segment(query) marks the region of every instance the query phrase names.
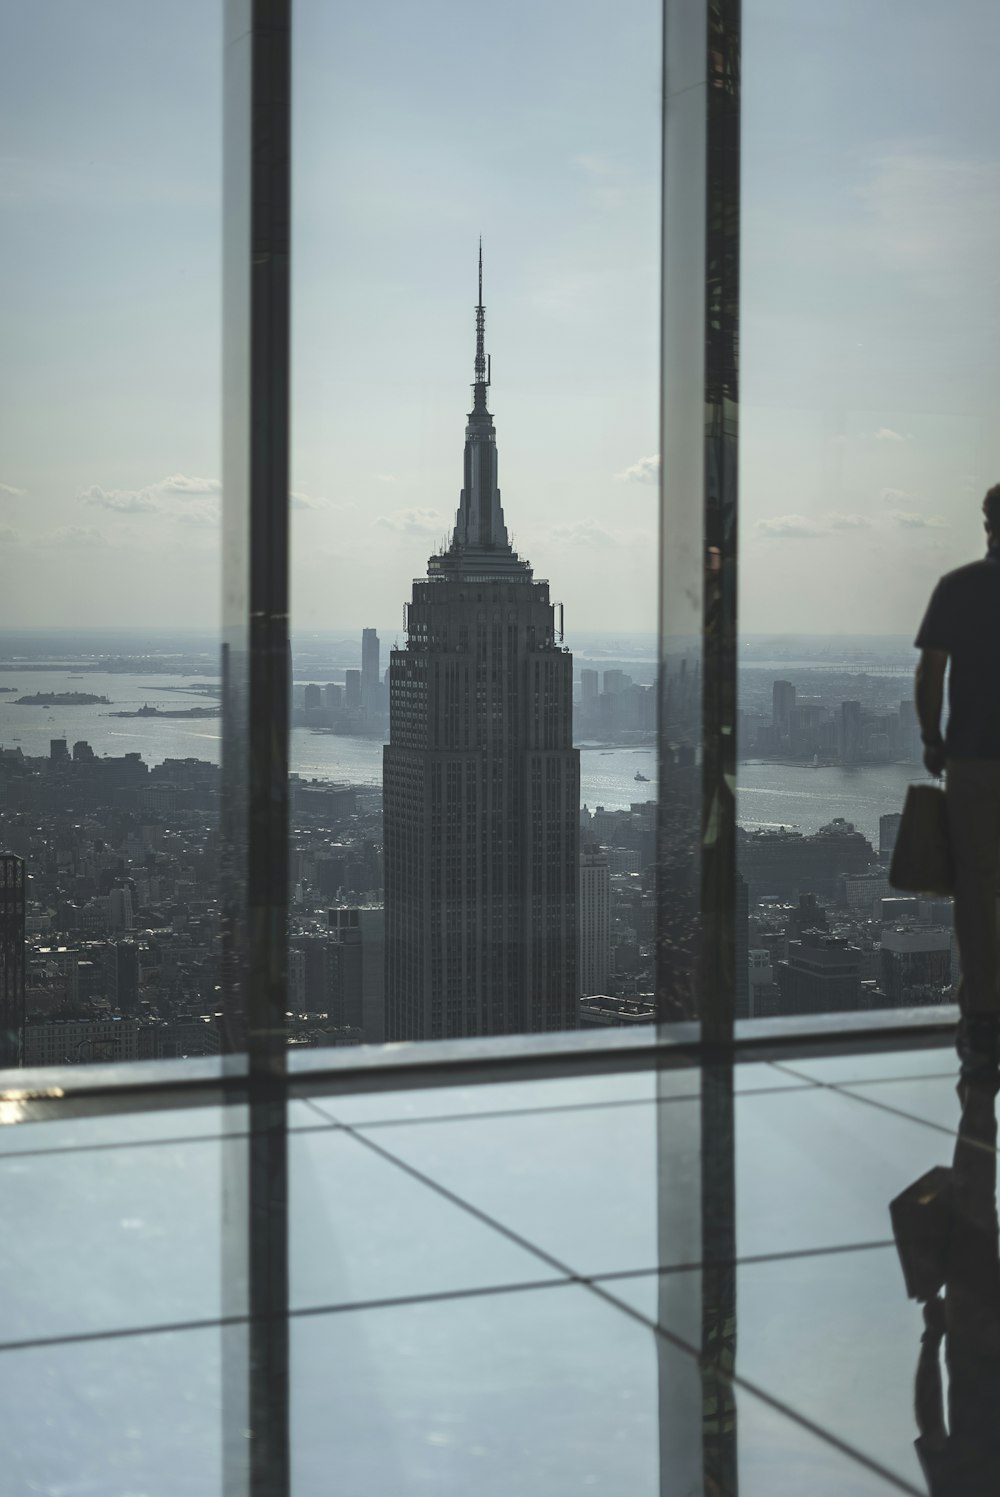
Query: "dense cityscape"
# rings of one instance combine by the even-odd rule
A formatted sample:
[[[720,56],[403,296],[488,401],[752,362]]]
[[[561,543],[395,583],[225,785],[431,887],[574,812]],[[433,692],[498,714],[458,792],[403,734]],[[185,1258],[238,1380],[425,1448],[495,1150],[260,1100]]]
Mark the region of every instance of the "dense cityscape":
[[[405,610],[405,635],[382,668],[379,632],[365,627],[353,663],[303,680],[294,660],[291,726],[344,742],[384,744],[382,786],[293,774],[291,781],[288,1043],[322,1046],[649,1023],[655,1016],[657,805],[647,792],[626,806],[581,802],[580,750],[625,745],[651,756],[660,717],[663,753],[680,773],[696,768],[700,730],[700,675],[695,659],[667,657],[662,687],[615,664],[576,663],[565,642],[562,609],[509,540],[498,484],[480,260],[473,405],[466,424],[463,485],[451,543],[430,557]],[[41,1065],[208,1055],[221,1049],[220,767],[199,757],[98,754],[86,737],[53,736],[44,756],[0,745],[2,984],[6,1064]],[[880,816],[877,845],[852,824],[849,805],[814,832],[780,824],[739,830],[735,1013],[738,1019],[935,1003],[950,993],[956,961],[949,902],[894,896],[887,879],[899,808],[889,804]],[[779,677],[758,665],[741,670],[737,744],[741,761],[844,768],[863,778],[886,764],[918,769],[921,745],[905,667],[890,664],[857,670],[790,661]],[[155,655],[82,657],[31,660],[32,669],[65,671],[68,690],[5,693],[11,709],[75,712],[115,705],[105,693],[68,686],[76,678],[155,671]],[[201,659],[173,661],[198,679],[143,688],[184,694],[114,711],[113,718],[205,726],[220,715],[220,686]],[[637,766],[636,787],[653,781]]]
[[[148,765],[138,753],[99,757],[85,740],[54,739],[44,759],[10,745],[0,749],[0,821],[3,852],[25,864],[23,1065],[209,1055],[219,1050],[218,766],[192,757]],[[876,845],[843,818],[810,835],[790,828],[741,829],[738,860],[746,903],[737,1002],[739,1016],[838,1011],[942,1001],[957,971],[949,901],[894,895],[887,877],[899,812],[884,813]],[[379,1043],[385,1039],[382,797],[377,788],[292,777],[289,1043],[300,1045]],[[649,1022],[653,1015],[655,800],[643,800],[627,809],[585,805],[580,811],[577,1023],[584,1026]],[[366,629],[367,668],[345,670],[340,681],[296,684],[294,714],[316,731],[384,732],[387,672],[378,672],[379,636]],[[635,740],[636,706],[657,695],[654,686],[633,687],[625,671],[582,670],[573,703],[577,742]],[[796,721],[785,681],[775,680],[772,721],[759,725],[753,751],[765,740],[788,750]],[[845,720],[831,691],[810,707],[822,723]],[[5,905],[5,942],[17,941],[17,902]],[[624,725],[611,727],[624,696]],[[884,742],[885,728],[860,740]],[[9,956],[6,970],[16,975],[20,963]]]

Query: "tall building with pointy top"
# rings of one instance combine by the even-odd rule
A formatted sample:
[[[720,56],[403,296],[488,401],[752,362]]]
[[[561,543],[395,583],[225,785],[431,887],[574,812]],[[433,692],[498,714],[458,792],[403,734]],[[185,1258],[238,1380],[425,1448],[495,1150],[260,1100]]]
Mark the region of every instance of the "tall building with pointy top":
[[[562,645],[548,586],[511,547],[501,504],[494,423],[486,401],[492,373],[486,353],[480,246],[473,407],[466,426],[463,485],[451,545],[428,561],[427,576],[415,580],[406,615],[406,644],[389,657],[390,741],[384,751],[386,1039],[393,1040],[530,1032],[577,1026],[577,926],[579,757],[572,745],[572,657]]]

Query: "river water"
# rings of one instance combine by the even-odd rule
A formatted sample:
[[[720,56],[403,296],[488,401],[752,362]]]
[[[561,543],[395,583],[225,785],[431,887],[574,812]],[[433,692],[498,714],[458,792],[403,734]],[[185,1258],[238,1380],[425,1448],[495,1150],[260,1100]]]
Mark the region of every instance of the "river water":
[[[0,673],[0,685],[16,688],[0,695],[0,747],[19,747],[28,756],[48,755],[51,738],[86,739],[98,755],[138,751],[150,765],[169,757],[192,757],[219,762],[222,729],[218,719],[120,719],[110,713],[136,710],[146,703],[168,710],[207,705],[211,698],[186,688],[199,684],[188,677],[156,676],[155,682],[131,675],[28,670]],[[922,775],[914,766],[893,765],[858,768],[805,766],[762,762],[740,764],[738,779],[738,815],[747,827],[787,826],[809,834],[839,815],[851,821],[877,845],[879,816],[901,808],[906,785]],[[621,808],[656,797],[656,760],[653,748],[581,748],[581,800],[590,807]],[[291,737],[291,768],[300,775],[357,784],[379,785],[381,780],[381,744],[377,739],[319,734],[297,727]],[[68,707],[16,706],[16,696],[69,691],[108,696],[111,704]],[[637,772],[648,778],[644,781],[634,779]]]

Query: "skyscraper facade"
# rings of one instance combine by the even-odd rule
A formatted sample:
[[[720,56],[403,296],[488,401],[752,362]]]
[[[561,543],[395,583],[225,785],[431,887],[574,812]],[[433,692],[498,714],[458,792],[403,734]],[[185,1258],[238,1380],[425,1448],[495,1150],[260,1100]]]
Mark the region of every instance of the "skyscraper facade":
[[[791,728],[791,716],[796,704],[796,689],[793,683],[783,680],[775,680],[772,686],[772,720],[778,742],[787,741]]]
[[[331,908],[328,912],[328,923],[339,959],[337,997],[343,1016],[340,1023],[357,1029],[364,1044],[383,1043],[385,1036],[384,1009],[384,908]]]
[[[609,985],[610,967],[610,936],[611,918],[609,858],[606,850],[596,845],[583,847],[580,856],[579,912],[580,992],[583,997],[607,994]]]
[[[26,881],[24,860],[15,854],[2,853],[0,857],[0,1067],[11,1067],[21,1064],[25,1015],[25,944],[26,922]]]
[[[494,422],[486,404],[490,373],[485,353],[481,255],[473,406],[466,429],[463,487],[451,545],[428,562],[427,577],[415,580],[406,619],[406,645],[389,656],[390,740],[383,753],[387,1040],[538,1031],[574,1027],[577,1022],[577,924],[579,757],[572,745],[572,656],[563,648],[548,587],[510,545],[500,499]]]
[[[861,738],[861,704],[856,701],[843,701],[841,705],[840,744],[842,761],[846,764],[855,764],[860,760]]]
[[[380,643],[377,631],[373,628],[365,628],[362,632],[362,655],[361,680],[362,704],[366,712],[372,713],[378,710],[380,682],[379,662],[380,658]]]

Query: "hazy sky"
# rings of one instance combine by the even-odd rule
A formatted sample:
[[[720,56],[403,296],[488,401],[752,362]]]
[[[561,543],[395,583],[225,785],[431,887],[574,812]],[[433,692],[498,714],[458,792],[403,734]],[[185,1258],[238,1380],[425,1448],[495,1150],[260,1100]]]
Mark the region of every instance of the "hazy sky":
[[[298,628],[395,627],[413,577],[454,520],[472,367],[476,239],[482,232],[503,503],[515,541],[566,604],[568,629],[652,630],[655,620],[659,203],[659,21],[656,0],[513,0],[483,8],[452,0],[296,0],[293,341],[294,622]],[[1000,156],[995,76],[1000,16],[990,0],[746,0],[741,622],[744,631],[911,631],[935,576],[981,549],[977,497],[1000,473],[996,414],[1000,339]],[[0,192],[4,226],[0,314],[5,333],[0,395],[0,623],[213,624],[218,614],[221,93],[221,7],[212,0],[2,0]]]

